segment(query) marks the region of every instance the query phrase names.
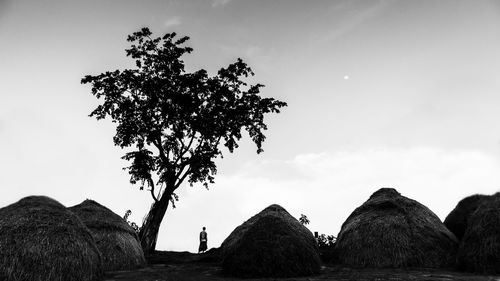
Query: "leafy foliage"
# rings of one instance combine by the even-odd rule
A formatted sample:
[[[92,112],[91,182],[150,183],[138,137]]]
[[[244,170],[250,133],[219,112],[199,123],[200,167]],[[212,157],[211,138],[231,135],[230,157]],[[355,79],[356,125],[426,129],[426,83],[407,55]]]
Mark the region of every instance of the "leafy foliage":
[[[336,241],[336,237],[335,237],[332,235],[330,235],[320,234],[316,240],[317,240],[317,243],[320,250],[333,248],[334,245]]]
[[[310,222],[306,215],[302,214],[301,215],[299,219],[299,221],[302,225],[306,225],[310,223]]]
[[[133,228],[136,233],[139,233],[140,229],[140,227],[134,222],[129,221],[128,219],[132,212],[130,211],[132,210],[127,210],[125,214],[124,215],[123,219]]]
[[[213,183],[217,168],[213,159],[223,156],[218,144],[222,144],[232,153],[242,136],[242,129],[246,130],[257,147],[257,153],[263,152],[262,144],[265,139],[263,131],[267,129],[264,119],[265,113],[277,113],[287,103],[271,98],[263,98],[259,96],[262,84],[248,85],[242,79],[255,75],[250,68],[240,59],[225,68],[221,68],[215,76],[210,76],[203,69],[190,73],[186,72],[181,56],[191,53],[194,49],[184,46],[189,37],[177,37],[176,33],[170,33],[160,38],[151,38],[152,33],[147,27],[127,37],[132,46],[126,50],[126,55],[135,60],[136,68],[132,69],[109,71],[95,76],[87,75],[82,80],[82,84],[91,84],[93,96],[104,101],[89,115],[98,119],[109,117],[117,124],[114,144],[123,148],[133,148],[122,157],[131,163],[126,169],[130,175],[130,182],[134,184],[139,183],[141,188],[148,187],[154,200],[158,201],[165,192],[173,204],[178,198],[174,192],[185,179],[191,184],[199,182],[208,188],[208,184]]]
[[[336,237],[332,235],[320,234],[316,239],[316,241],[320,250],[333,248],[334,245],[336,241]],[[306,215],[302,214],[300,215],[299,221],[303,226],[307,225],[311,222],[310,221]]]

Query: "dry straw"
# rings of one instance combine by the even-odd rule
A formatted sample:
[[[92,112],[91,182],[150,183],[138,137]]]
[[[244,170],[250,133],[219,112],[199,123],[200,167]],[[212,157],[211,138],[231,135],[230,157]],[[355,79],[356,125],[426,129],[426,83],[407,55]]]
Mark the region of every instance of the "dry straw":
[[[0,280],[17,281],[84,281],[99,280],[102,274],[101,256],[89,230],[77,217],[58,202],[45,196],[29,196],[0,210]]]
[[[145,265],[145,257],[135,232],[122,218],[107,208],[92,200],[86,200],[80,204],[69,208],[73,212],[80,218],[91,231],[99,249],[103,257],[103,265],[105,270],[117,270],[137,268]]]
[[[376,192],[363,204],[354,211],[343,224],[336,243],[335,249],[339,263],[355,267],[390,267],[394,268],[405,267],[429,267],[434,268],[454,266],[456,250],[458,245],[456,237],[449,231],[435,214],[426,207],[416,201],[400,195],[394,188],[382,188]]]
[[[490,198],[491,197],[487,195],[483,195],[477,194],[465,198],[461,200],[445,219],[444,223],[450,231],[454,233],[459,240],[461,240],[464,234],[467,227],[468,221],[473,212],[474,212],[481,203]]]
[[[458,264],[459,268],[464,270],[483,273],[496,274],[500,274],[500,200],[499,196],[494,196],[489,199],[484,201],[471,215],[464,235],[459,247],[458,256]]]
[[[302,225],[283,208],[278,205],[271,205],[236,228],[225,240],[221,245],[222,255],[222,265],[224,272],[240,277],[286,277],[305,276],[318,273],[320,269],[320,260],[316,243],[312,233]]]

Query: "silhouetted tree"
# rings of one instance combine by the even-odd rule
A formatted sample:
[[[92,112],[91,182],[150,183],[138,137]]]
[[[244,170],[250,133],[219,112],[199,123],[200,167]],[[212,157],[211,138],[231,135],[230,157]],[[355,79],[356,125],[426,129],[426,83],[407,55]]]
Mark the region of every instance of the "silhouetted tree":
[[[317,241],[319,249],[325,249],[332,248],[334,245],[336,241],[336,237],[332,235],[330,235],[322,234],[318,236]]]
[[[302,214],[301,215],[299,219],[299,221],[302,225],[306,225],[310,223],[310,221],[307,217],[306,215]]]
[[[129,221],[128,219],[132,212],[130,211],[132,210],[127,210],[125,214],[124,215],[123,219],[133,228],[136,233],[139,233],[140,227],[134,222]]]
[[[261,84],[247,85],[242,79],[255,74],[241,59],[219,70],[216,76],[210,76],[203,69],[190,73],[185,72],[182,54],[191,53],[192,48],[184,46],[189,37],[176,38],[176,33],[170,33],[160,38],[151,38],[152,34],[148,28],[143,29],[128,36],[131,46],[125,54],[135,60],[136,68],[106,72],[96,76],[88,75],[81,80],[83,84],[91,83],[92,94],[103,101],[89,116],[99,119],[109,117],[117,124],[114,144],[123,148],[133,148],[122,157],[132,163],[126,169],[131,176],[130,181],[133,185],[139,182],[141,191],[146,186],[154,201],[149,212],[145,218],[139,234],[142,246],[146,253],[154,251],[160,225],[170,201],[174,207],[178,198],[175,192],[185,180],[191,184],[199,182],[208,188],[208,184],[213,182],[217,170],[214,159],[222,156],[221,143],[232,153],[242,136],[242,128],[246,130],[257,147],[257,153],[262,152],[262,144],[265,139],[263,131],[267,129],[264,119],[265,113],[277,113],[287,103],[271,98],[263,98],[259,96]]]

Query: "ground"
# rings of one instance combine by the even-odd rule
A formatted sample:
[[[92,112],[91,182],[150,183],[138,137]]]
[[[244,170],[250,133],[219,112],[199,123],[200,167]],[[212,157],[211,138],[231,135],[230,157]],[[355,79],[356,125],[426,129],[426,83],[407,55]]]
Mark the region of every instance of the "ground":
[[[242,280],[247,281],[271,280],[296,281],[334,280],[343,281],[351,280],[366,281],[380,281],[385,280],[396,281],[400,280],[425,281],[435,280],[440,281],[458,280],[463,281],[500,281],[500,276],[472,275],[474,274],[446,270],[424,269],[357,269],[345,268],[333,265],[327,265],[323,266],[319,275],[299,278],[282,278],[278,279],[274,278],[262,279],[242,279],[226,276],[222,273],[220,265],[213,258],[210,253],[198,255],[187,252],[166,252],[160,251],[147,258],[149,265],[145,268],[127,271],[119,271],[107,272],[104,281],[211,281],[215,280],[230,281]]]

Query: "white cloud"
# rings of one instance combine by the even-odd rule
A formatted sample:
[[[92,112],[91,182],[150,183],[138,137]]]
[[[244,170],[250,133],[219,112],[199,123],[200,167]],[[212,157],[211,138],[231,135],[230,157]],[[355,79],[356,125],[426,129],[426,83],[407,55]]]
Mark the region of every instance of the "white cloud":
[[[305,213],[311,221],[309,229],[323,233],[337,235],[342,223],[353,210],[365,201],[373,192],[382,187],[394,187],[403,195],[418,201],[431,209],[443,220],[446,216],[463,197],[476,193],[490,194],[496,192],[500,186],[500,164],[497,159],[480,151],[450,150],[431,147],[415,147],[404,149],[396,149],[386,148],[301,154],[288,161],[276,160],[266,160],[251,162],[244,166],[240,172],[230,176],[219,175],[214,186],[208,191],[195,187],[188,187],[182,191],[178,208],[167,215],[164,225],[166,229],[160,235],[159,247],[180,250],[191,250],[197,248],[196,233],[206,224],[211,234],[210,246],[218,246],[235,227],[270,204],[277,203],[283,205],[295,218]],[[183,239],[184,233],[193,233],[193,239]],[[171,228],[180,225],[183,229]]]
[[[181,24],[182,23],[180,17],[176,16],[176,17],[171,18],[165,21],[164,24],[165,27],[168,28],[175,26],[177,26]]]
[[[461,198],[475,193],[492,194],[500,189],[500,163],[496,158],[481,151],[469,150],[452,150],[433,147],[412,147],[408,148],[393,148],[342,150],[318,153],[299,154],[287,160],[263,158],[257,161],[249,161],[234,173],[217,175],[215,184],[208,191],[202,187],[185,185],[179,189],[180,200],[174,210],[169,208],[162,224],[158,242],[158,249],[162,249],[197,252],[197,236],[203,225],[209,230],[209,247],[218,247],[235,227],[270,204],[277,203],[283,205],[295,218],[305,213],[311,221],[309,229],[323,233],[337,235],[341,225],[353,210],[365,201],[378,188],[387,186],[395,188],[405,196],[416,200],[427,206],[443,220]],[[31,194],[42,194],[50,196],[69,206],[76,204],[87,198],[95,199],[122,216],[127,209],[133,210],[131,220],[140,224],[152,201],[148,193],[128,184],[128,175],[119,168],[127,164],[119,159],[123,152],[118,149],[109,149],[109,144],[102,140],[102,146],[87,148],[81,145],[89,140],[84,138],[75,143],[73,154],[57,150],[60,145],[38,140],[38,145],[32,149],[22,149],[11,139],[1,139],[5,161],[0,167],[13,176],[0,178],[0,185],[10,189],[2,197],[0,206],[4,206]],[[9,135],[20,133],[13,128],[7,127]],[[50,164],[52,173],[43,168]],[[43,159],[54,159],[48,165]],[[94,159],[86,159],[85,155],[92,155]],[[13,167],[16,158],[21,160]],[[116,167],[109,170],[103,167]],[[75,165],[86,162],[83,166]]]
[[[352,191],[358,190],[365,192],[364,196],[368,197],[371,191],[384,186],[395,187],[402,193],[427,205],[443,218],[456,203],[459,198],[476,192],[491,193],[496,192],[500,186],[500,177],[497,173],[500,169],[500,164],[497,159],[480,151],[466,150],[448,150],[432,147],[414,147],[405,149],[366,149],[354,151],[343,151],[334,153],[304,154],[296,156],[290,163],[304,174],[308,174],[313,182],[326,188],[330,187],[339,188],[347,187]]]
[[[239,56],[250,57],[261,56],[263,51],[261,47],[253,45],[244,45],[241,44],[237,45],[220,45],[220,47],[224,52],[232,55],[234,54],[238,54]]]
[[[212,3],[212,7],[223,6],[224,6],[233,0],[213,0]]]
[[[321,42],[334,40],[353,30],[367,21],[378,15],[390,4],[395,1],[391,0],[380,0],[371,2],[361,1],[346,1],[337,3],[333,5],[331,10],[336,15],[343,15],[339,18],[339,22],[331,28],[329,32],[322,36],[322,37],[319,41]]]
[[[272,49],[265,49],[259,46],[250,44],[249,45],[241,43],[235,42],[234,45],[223,44],[217,45],[223,53],[230,57],[239,57],[243,59],[255,70],[259,70],[258,74],[263,71],[268,72],[273,72],[276,70],[272,68],[273,57],[276,52]]]

